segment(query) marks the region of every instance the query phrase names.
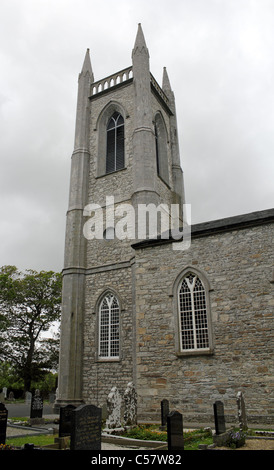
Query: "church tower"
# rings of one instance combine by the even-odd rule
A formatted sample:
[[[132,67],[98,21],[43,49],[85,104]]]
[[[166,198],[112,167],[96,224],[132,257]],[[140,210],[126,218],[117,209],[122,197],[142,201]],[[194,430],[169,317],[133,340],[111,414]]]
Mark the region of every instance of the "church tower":
[[[67,217],[63,279],[61,336],[57,406],[86,403],[102,405],[113,385],[124,390],[129,380],[136,383],[137,369],[135,349],[136,329],[136,307],[144,300],[139,298],[135,288],[135,268],[133,241],[138,239],[138,222],[135,217],[130,237],[117,236],[119,225],[126,209],[132,208],[131,214],[137,214],[139,205],[179,204],[181,208],[184,202],[183,173],[181,169],[174,95],[165,68],[161,87],[150,72],[149,53],[140,23],[132,53],[132,65],[95,82],[88,49],[78,81],[78,94],[74,151],[72,155],[69,203]]]

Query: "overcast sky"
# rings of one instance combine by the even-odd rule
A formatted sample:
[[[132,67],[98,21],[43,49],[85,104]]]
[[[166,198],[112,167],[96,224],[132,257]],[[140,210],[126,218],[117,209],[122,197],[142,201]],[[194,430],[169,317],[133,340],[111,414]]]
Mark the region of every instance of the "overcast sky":
[[[187,202],[191,204],[192,223],[206,221],[274,207],[274,0],[0,0],[0,198],[0,265],[13,264],[20,269],[51,270],[62,271],[65,230],[65,216],[68,204],[70,161],[73,149],[78,75],[82,67],[86,49],[90,48],[92,66],[96,81],[130,65],[131,55],[139,22],[141,23],[149,50],[151,72],[161,85],[163,67],[166,66],[176,100],[180,147]]]

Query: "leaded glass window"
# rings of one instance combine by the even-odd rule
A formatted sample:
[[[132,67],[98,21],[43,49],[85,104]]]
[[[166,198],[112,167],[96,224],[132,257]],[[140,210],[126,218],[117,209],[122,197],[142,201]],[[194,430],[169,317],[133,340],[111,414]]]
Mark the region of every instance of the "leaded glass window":
[[[107,145],[106,154],[106,173],[110,173],[124,168],[124,120],[122,116],[116,111],[109,120],[107,127]]]
[[[184,278],[179,287],[179,318],[180,340],[180,347],[181,351],[188,351],[205,350],[209,349],[209,331],[205,289],[202,281],[196,274],[188,273]]]
[[[99,312],[99,358],[111,359],[115,358],[119,358],[120,340],[120,308],[118,300],[115,295],[109,292],[104,297],[100,305]]]

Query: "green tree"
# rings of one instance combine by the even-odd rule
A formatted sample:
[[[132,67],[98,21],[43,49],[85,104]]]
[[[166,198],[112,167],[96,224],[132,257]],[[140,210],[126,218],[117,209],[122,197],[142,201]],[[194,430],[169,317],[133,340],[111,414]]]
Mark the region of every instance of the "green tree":
[[[22,390],[23,388],[23,383],[22,379],[19,378],[14,369],[12,365],[8,362],[1,361],[0,364],[0,389],[1,391],[3,387],[7,387],[8,389],[17,390]]]
[[[38,381],[50,370],[57,368],[58,359],[59,337],[46,338],[45,334],[55,322],[60,321],[61,307],[61,274],[50,271],[38,271],[28,270],[23,273],[18,271],[15,266],[3,266],[0,270],[0,358],[10,363],[18,375],[23,380],[25,391],[30,390],[32,381]]]

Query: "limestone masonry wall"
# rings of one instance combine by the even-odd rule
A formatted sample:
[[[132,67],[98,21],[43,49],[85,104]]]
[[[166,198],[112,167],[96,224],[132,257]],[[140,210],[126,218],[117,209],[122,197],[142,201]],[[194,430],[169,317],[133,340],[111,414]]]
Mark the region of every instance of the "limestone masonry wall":
[[[102,406],[106,401],[106,399],[112,387],[116,386],[121,393],[123,393],[128,383],[133,380],[133,364],[132,311],[132,297],[131,268],[121,268],[105,272],[88,275],[86,279],[86,291],[84,339],[83,370],[83,397],[86,403],[91,403]],[[109,288],[115,292],[119,299],[121,310],[120,320],[121,324],[120,332],[121,332],[121,356],[118,361],[106,360],[100,360],[97,355],[98,349],[98,301],[100,297]]]
[[[136,250],[136,305],[137,319],[136,332],[137,388],[139,417],[150,416],[160,420],[160,401],[165,398],[170,399],[171,408],[176,408],[187,418],[196,421],[205,421],[213,415],[212,405],[215,400],[223,400],[225,407],[227,419],[234,419],[236,412],[236,396],[239,389],[244,393],[249,421],[273,422],[274,385],[273,381],[274,369],[273,357],[274,345],[273,320],[274,301],[273,294],[272,271],[274,263],[273,241],[274,235],[274,224],[269,224],[242,230],[227,232],[192,240],[191,248],[186,251],[173,251],[171,243]],[[211,285],[210,302],[214,351],[212,355],[202,355],[177,357],[175,347],[175,337],[177,330],[175,304],[172,294],[173,284],[178,274],[188,266],[202,270]]]

